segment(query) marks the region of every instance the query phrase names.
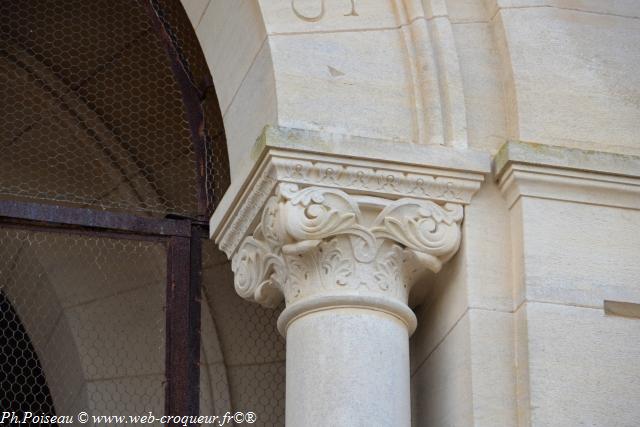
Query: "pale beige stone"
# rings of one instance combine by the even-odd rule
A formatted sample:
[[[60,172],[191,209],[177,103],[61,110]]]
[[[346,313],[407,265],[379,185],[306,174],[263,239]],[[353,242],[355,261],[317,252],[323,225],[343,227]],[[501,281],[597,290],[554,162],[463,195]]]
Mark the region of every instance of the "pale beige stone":
[[[444,17],[449,15],[448,5],[446,0],[422,0],[423,9],[415,8],[415,12],[422,12],[416,15],[428,19],[438,16]]]
[[[516,389],[517,410],[518,424],[527,426],[531,425],[531,412],[532,410],[530,392],[530,372],[529,368],[530,364],[529,353],[529,338],[527,310],[527,304],[524,302],[515,309],[515,349]]]
[[[599,0],[487,0],[502,8],[547,7],[553,7],[574,10],[604,14],[618,15],[638,18],[640,15],[640,4],[635,0],[609,0],[605,1]]]
[[[410,427],[410,414],[409,350],[407,326],[395,316],[380,311],[348,307],[311,312],[292,322],[287,332],[287,391],[286,424],[296,426],[308,425],[319,426],[331,419],[331,424],[340,427],[381,425]]]
[[[634,427],[639,417],[637,403],[640,399],[640,372],[637,368],[637,362],[640,355],[640,330],[637,319],[604,316],[603,310],[563,305],[528,302],[526,307],[528,328],[531,422],[531,426],[580,425]]]
[[[409,25],[403,26],[401,30],[407,51],[407,57],[412,83],[413,98],[416,117],[416,125],[417,140],[421,143],[437,145],[445,145],[445,113],[441,95],[441,81],[439,77],[438,62],[435,45],[431,40],[437,40],[436,34],[431,31],[431,25],[424,19],[413,19]]]
[[[521,298],[537,301],[571,304],[601,308],[604,300],[640,301],[640,293],[635,285],[639,272],[640,252],[633,249],[640,246],[640,209],[639,199],[640,187],[638,157],[509,142],[500,152],[495,163],[501,186],[510,205],[516,204],[517,208],[512,210],[511,220],[515,233],[514,248],[519,256],[515,260],[522,279],[516,278],[517,305]]]
[[[255,0],[215,0],[210,2],[201,18],[197,31],[197,35],[202,47],[214,81],[221,110],[226,112],[241,84],[263,45],[266,38],[266,33],[259,5]]]
[[[276,90],[269,44],[265,42],[260,50],[232,102],[223,117],[227,141],[227,145],[232,181],[240,180],[254,165],[254,161],[251,157],[252,148],[266,125],[275,123],[277,118],[276,95]]]
[[[464,229],[465,243],[459,256],[464,258],[464,267],[467,271],[465,276],[468,302],[471,307],[502,311],[507,312],[513,310],[513,282],[511,274],[514,261],[511,246],[508,209],[497,187],[488,182],[476,195],[473,202],[466,208]]]
[[[448,18],[436,16],[429,21],[429,26],[437,62],[441,102],[443,113],[445,144],[456,147],[466,147],[468,143],[466,109],[464,101],[463,83],[461,75],[459,58],[451,23]]]
[[[181,0],[182,5],[193,27],[197,29],[200,22],[202,16],[205,10],[208,6],[211,0]]]
[[[243,185],[235,188],[221,205],[233,209],[211,219],[212,235],[221,248],[232,260],[235,290],[241,297],[268,307],[278,307],[284,299],[285,307],[278,319],[278,330],[287,340],[287,394],[286,423],[291,426],[320,425],[330,418],[339,426],[382,424],[408,427],[410,423],[410,384],[409,337],[416,328],[416,316],[408,306],[411,288],[425,288],[427,272],[438,273],[459,249],[464,205],[469,203],[485,173],[482,157],[469,156],[467,161],[477,167],[464,170],[456,160],[448,169],[441,164],[449,155],[457,157],[458,149],[439,147],[438,151],[428,147],[370,139],[367,147],[364,138],[353,138],[354,144],[348,148],[339,147],[331,133],[268,128],[252,156],[260,160]],[[439,154],[418,167],[417,157],[400,162],[391,160],[419,152]],[[326,147],[322,155],[309,146],[313,140]],[[384,147],[399,146],[398,152],[383,157]]]
[[[501,9],[500,15],[505,31],[511,68],[517,108],[516,115],[519,139],[552,144],[633,153],[638,153],[637,133],[640,120],[640,88],[640,21],[616,16],[592,14],[577,11],[552,8]]]
[[[394,5],[395,1],[324,0],[324,14],[322,5],[323,1],[316,0],[260,0],[260,4],[265,21],[268,34],[282,34],[291,33],[369,30],[396,27],[399,23]]]
[[[254,186],[274,178],[368,194],[370,189],[354,188],[344,181],[268,173],[263,181],[250,178],[268,169],[263,159],[275,152],[303,161],[334,161],[344,173],[354,163],[386,171],[404,162],[403,170],[416,171],[422,164],[451,173],[450,156],[436,150],[422,151],[409,142],[459,146],[458,167],[479,171],[467,145],[493,154],[506,138],[624,153],[638,152],[639,102],[638,5],[631,1],[523,0],[448,0],[353,2],[358,16],[349,16],[352,1],[327,0],[325,14],[315,19],[321,0],[295,0],[297,17],[289,0],[243,2],[236,12],[226,8],[227,15],[207,16],[211,29],[198,28],[209,57],[232,58],[223,76],[212,67],[216,85],[222,86],[225,121],[234,182],[212,221],[213,233],[233,222],[233,233],[253,233],[255,209],[238,207]],[[633,280],[638,276],[639,219],[636,163],[632,160],[558,154],[538,148],[517,154],[497,168],[504,201],[493,184],[487,184],[466,207],[461,249],[436,277],[426,277],[422,284],[428,295],[414,293],[419,326],[411,342],[414,426],[608,425],[603,408],[614,406],[616,425],[628,425],[637,413],[630,400],[637,397],[632,356],[636,350],[632,319],[605,319],[599,311],[572,307],[577,304],[601,308],[603,300],[636,301],[640,298]],[[270,364],[271,354],[255,358],[233,357],[230,386],[236,393],[249,387],[244,371],[269,379],[271,374],[253,363]],[[232,298],[215,300],[224,316],[222,342],[238,338],[227,350],[251,339],[249,331],[232,333],[230,321],[251,328],[234,316]],[[299,130],[283,132],[283,144],[254,143],[266,123]],[[233,46],[237,23],[257,21]],[[216,27],[230,48],[213,47],[221,38],[209,34]],[[267,195],[276,187],[266,185],[254,191]],[[564,305],[538,304],[533,300],[546,301]]]
[[[512,254],[511,273],[510,277],[513,285],[514,309],[524,302],[526,298],[525,271],[525,255],[523,237],[524,239],[524,232],[522,199],[511,205],[509,218],[511,249]]]
[[[497,41],[490,25],[485,23],[464,23],[453,25],[453,30],[460,60],[461,75],[464,87],[464,101],[466,109],[468,140],[469,146],[477,149],[481,149],[494,153],[504,143],[507,133],[506,115],[503,97],[503,83],[501,73],[501,60],[497,52]]]
[[[513,314],[487,310],[470,309],[437,344],[426,359],[418,365],[412,377],[413,407],[413,426],[493,426],[516,425],[515,389],[516,385],[513,338]]]
[[[415,309],[418,320],[418,327],[411,340],[411,369],[414,373],[418,366],[423,363],[438,344],[462,318],[468,309],[468,304],[466,284],[466,272],[463,266],[463,257],[456,257],[441,270],[438,274],[436,279],[426,283],[429,287],[429,296]],[[466,239],[461,246],[460,251],[465,251]]]
[[[276,36],[270,39],[278,94],[278,124],[285,127],[305,129],[366,137],[416,142],[415,117],[410,95],[410,78],[404,62],[403,39],[398,29],[376,31],[302,34],[291,36]]]
[[[469,317],[465,314],[458,324],[447,334],[424,362],[420,365],[412,376],[412,425],[441,427],[454,425],[464,427],[469,427],[474,425],[473,405],[471,375],[471,361],[469,331]]]
[[[449,17],[453,23],[487,22],[491,17],[491,10],[487,7],[486,0],[447,0],[447,6]]]
[[[516,390],[515,349],[513,341],[514,333],[514,324],[513,313],[493,310],[475,309],[470,309],[468,313],[469,325],[472,380],[474,426],[517,426]]]
[[[640,239],[640,215],[637,158],[632,156],[511,142],[501,150],[495,161],[495,168],[510,209],[514,295],[517,308],[515,343],[518,417],[520,425],[612,425],[631,426],[638,413],[630,402],[637,400],[639,391],[634,359],[640,354],[632,318],[605,316],[604,300],[613,300],[627,308],[640,299],[637,287]]]
[[[495,187],[488,185],[479,191],[465,211],[464,239],[457,255],[429,284],[430,292],[420,306],[416,308],[419,326],[412,338],[412,370],[418,364],[422,363],[426,357],[469,308],[483,308],[508,312],[513,309],[513,287],[511,277],[511,250],[509,236],[507,210]],[[503,212],[496,211],[496,207],[503,205]]]
[[[525,261],[525,278],[527,299],[538,301],[557,302],[601,308],[605,299],[611,300],[640,302],[640,288],[636,285],[640,273],[640,212],[607,207],[541,200],[525,200],[523,202],[523,221]]]
[[[494,158],[494,173],[500,177],[506,170],[510,164],[517,164],[544,167],[551,167],[559,170],[587,171],[592,175],[581,175],[585,177],[590,177],[595,180],[603,178],[595,174],[610,175],[609,181],[614,181],[616,176],[620,176],[620,182],[624,182],[624,176],[631,178],[640,178],[640,157],[636,156],[612,153],[601,151],[569,148],[558,146],[551,146],[514,141],[510,141],[503,145]]]

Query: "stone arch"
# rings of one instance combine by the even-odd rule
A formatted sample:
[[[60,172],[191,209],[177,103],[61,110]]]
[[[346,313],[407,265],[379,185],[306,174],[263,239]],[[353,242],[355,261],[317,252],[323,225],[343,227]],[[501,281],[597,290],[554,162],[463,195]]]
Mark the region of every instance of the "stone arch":
[[[460,147],[467,147],[467,119],[459,57],[446,1],[395,0],[382,2],[353,2],[346,0],[277,0],[271,1],[249,0],[234,2],[182,0],[203,49],[217,89],[227,134],[232,181],[242,181],[254,163],[259,151],[254,145],[265,125],[324,132],[336,139],[355,137]]]
[[[195,30],[204,53],[213,78],[224,122],[232,179],[245,174],[252,165],[248,154],[265,125],[276,123],[277,110],[276,99],[276,86],[272,55],[260,4],[254,0],[235,2],[194,2],[187,0],[181,0]]]

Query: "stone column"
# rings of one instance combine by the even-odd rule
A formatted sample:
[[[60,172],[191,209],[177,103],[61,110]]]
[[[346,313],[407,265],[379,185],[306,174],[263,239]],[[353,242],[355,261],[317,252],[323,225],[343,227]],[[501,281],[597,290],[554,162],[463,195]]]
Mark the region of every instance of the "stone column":
[[[241,296],[268,306],[276,306],[284,295],[286,306],[278,321],[278,328],[287,340],[287,400],[286,421],[288,426],[318,426],[325,425],[410,427],[408,338],[416,326],[415,316],[407,304],[409,292],[418,277],[427,269],[438,271],[442,263],[454,254],[459,245],[462,206],[448,203],[442,207],[428,201],[406,198],[393,201],[370,196],[350,195],[340,190],[314,186],[302,188],[295,184],[281,183],[267,203],[256,231],[244,240],[232,261],[236,290]]]
[[[463,206],[479,186],[482,175],[438,170],[437,177],[431,169],[369,158],[345,157],[331,149],[332,154],[308,154],[300,141],[293,149],[279,137],[266,143],[265,154],[243,191],[239,191],[226,216],[219,214],[212,219],[213,233],[221,247],[231,258],[236,290],[242,297],[270,307],[278,306],[284,298],[286,307],[278,320],[278,329],[287,339],[286,425],[290,427],[337,426],[410,426],[409,337],[416,327],[416,317],[408,305],[409,293],[427,271],[437,272],[456,252],[460,243]],[[392,144],[388,157],[392,159],[399,144]]]

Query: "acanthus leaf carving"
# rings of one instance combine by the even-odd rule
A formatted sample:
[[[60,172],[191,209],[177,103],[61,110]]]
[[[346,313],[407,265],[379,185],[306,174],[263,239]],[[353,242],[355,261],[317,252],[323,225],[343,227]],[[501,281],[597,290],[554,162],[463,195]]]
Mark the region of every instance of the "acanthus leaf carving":
[[[381,290],[386,291],[393,285],[398,286],[402,280],[400,263],[403,261],[403,250],[395,244],[390,251],[379,260],[376,263],[376,270],[374,277],[377,284]]]
[[[458,249],[461,238],[459,225],[463,216],[463,211],[461,205],[447,204],[443,207],[431,202],[408,199],[400,199],[389,204],[376,218],[372,231],[377,238],[383,238],[395,241],[423,255],[423,261],[439,270],[442,261],[448,260]],[[438,258],[442,258],[441,262]]]
[[[341,289],[360,293],[359,287],[364,285],[368,292],[380,292],[405,301],[415,273],[426,268],[436,272],[458,249],[461,237],[460,226],[463,215],[462,206],[455,204],[438,205],[430,201],[406,198],[393,201],[372,197],[350,195],[339,189],[312,186],[300,189],[297,184],[279,183],[275,193],[265,204],[260,223],[252,236],[246,237],[233,259],[232,268],[235,274],[236,289],[241,296],[274,307],[286,296],[287,305],[307,295],[320,292],[336,292]]]
[[[282,207],[282,218],[290,238],[297,241],[314,240],[320,240],[339,235],[349,235],[356,249],[354,252],[357,260],[364,262],[370,262],[375,256],[375,237],[371,232],[361,225],[362,217],[359,207],[353,198],[341,190],[318,187],[310,187],[300,190],[296,184],[281,184],[278,193],[285,201]]]
[[[348,285],[350,277],[354,270],[353,260],[343,254],[342,250],[338,247],[337,240],[332,239],[321,248],[319,264],[325,284],[330,287],[336,285],[343,287]]]

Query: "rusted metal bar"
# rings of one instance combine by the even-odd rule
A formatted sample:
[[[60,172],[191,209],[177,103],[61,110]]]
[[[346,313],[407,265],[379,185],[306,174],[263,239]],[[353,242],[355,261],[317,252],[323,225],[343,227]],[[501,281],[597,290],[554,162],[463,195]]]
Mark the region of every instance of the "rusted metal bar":
[[[0,200],[0,222],[22,224],[28,223],[55,226],[68,229],[82,229],[134,234],[139,235],[168,236],[178,236],[189,237],[191,233],[191,221],[181,220],[148,218],[107,211],[81,208],[76,208],[54,205],[15,201],[11,200]]]
[[[0,218],[0,229],[4,228],[29,231],[36,233],[49,233],[87,237],[92,237],[102,239],[111,239],[140,241],[155,242],[166,246],[167,236],[140,234],[135,234],[127,232],[87,228],[85,227],[69,227],[51,224],[44,222],[39,222]]]
[[[177,50],[165,24],[160,18],[152,0],[140,0],[146,10],[152,25],[163,45],[167,54],[175,78],[180,88],[190,129],[191,138],[196,159],[197,173],[198,217],[205,218],[207,214],[209,202],[206,185],[206,142],[204,124],[204,114],[201,103],[205,94],[204,88],[200,88],[193,82],[188,70],[180,59]]]
[[[201,261],[201,244],[202,230],[194,225],[191,238],[179,237],[172,237],[168,243],[166,311],[166,365],[165,414],[175,416],[199,416],[200,335]],[[168,425],[182,425],[179,423],[173,422]]]
[[[190,239],[190,281],[188,313],[189,321],[188,331],[189,337],[188,352],[187,356],[190,369],[188,373],[188,389],[186,391],[190,414],[196,415],[200,415],[200,410],[199,406],[200,398],[200,361],[201,339],[201,310],[202,288],[202,240],[209,237],[208,227],[203,227],[193,224]]]

